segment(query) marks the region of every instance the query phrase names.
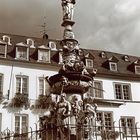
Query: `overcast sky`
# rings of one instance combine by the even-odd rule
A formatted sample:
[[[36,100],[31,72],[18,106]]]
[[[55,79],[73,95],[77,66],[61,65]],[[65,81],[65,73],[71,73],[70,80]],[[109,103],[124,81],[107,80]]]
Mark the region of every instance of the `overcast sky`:
[[[75,10],[74,17],[76,23],[74,27],[75,36],[79,41],[80,47],[84,48],[97,49],[116,52],[120,53],[140,56],[140,0],[76,0]],[[0,0],[0,32],[3,32],[13,34],[41,37],[42,36],[40,31],[43,30],[40,25],[43,25],[44,20],[44,16],[46,17],[47,33],[51,39],[62,39],[63,28],[61,27],[62,19],[61,0]]]

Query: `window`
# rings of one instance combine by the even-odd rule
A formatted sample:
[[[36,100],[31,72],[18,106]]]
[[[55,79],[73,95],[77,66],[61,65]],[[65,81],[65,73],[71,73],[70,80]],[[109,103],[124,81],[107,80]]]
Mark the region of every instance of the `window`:
[[[34,41],[31,39],[27,39],[27,44],[31,46],[34,46]]]
[[[47,89],[48,85],[47,87],[47,82],[44,77],[40,77],[39,80],[39,94],[42,95],[40,94],[45,95],[47,94]]]
[[[106,53],[105,52],[101,52],[100,56],[101,54],[101,58],[106,58]]]
[[[2,37],[5,42],[7,42],[8,45],[12,45],[11,42],[11,40],[9,36],[5,35]]]
[[[89,68],[93,68],[93,60],[91,59],[86,59],[86,67]]]
[[[105,128],[101,128],[101,129],[112,130],[113,126],[112,128],[113,124],[113,113],[111,112],[97,112],[97,120],[101,122],[101,126]]]
[[[15,117],[15,132],[16,134],[27,133],[28,131],[28,115],[24,115],[20,114],[21,115],[16,114]],[[18,140],[19,137],[17,137],[17,140]],[[24,137],[25,139],[25,134]],[[26,137],[27,137],[27,136],[26,135]]]
[[[0,44],[0,57],[5,58],[6,58],[7,50],[7,45],[5,44]]]
[[[116,99],[129,100],[131,100],[130,85],[129,84],[125,84],[115,83],[115,93]]]
[[[127,117],[123,116],[122,118],[121,116],[121,122],[122,132],[123,130],[124,134],[129,135],[135,134],[136,129],[135,128],[135,118],[133,117]]]
[[[50,50],[46,49],[39,49],[38,52],[38,61],[50,63]]]
[[[140,66],[135,66],[135,72],[136,74],[140,74]]]
[[[51,48],[51,50],[56,50],[56,43],[51,41],[49,43],[49,48]]]
[[[100,81],[94,81],[93,86],[94,87],[89,88],[89,93],[91,97],[99,98],[103,98],[103,91],[102,82]]]
[[[23,60],[28,60],[28,50],[29,48],[22,46],[18,47],[20,46],[16,47],[16,58]]]
[[[109,62],[110,70],[113,71],[117,71],[117,63],[113,62]]]
[[[3,94],[3,74],[0,74],[0,98],[2,98]]]
[[[28,77],[26,76],[16,76],[16,93],[22,93],[28,95]]]
[[[129,56],[125,55],[124,57],[124,61],[129,62]]]
[[[29,38],[25,41],[27,41],[27,45],[31,46],[29,47],[31,48],[35,48],[34,44],[34,40]]]

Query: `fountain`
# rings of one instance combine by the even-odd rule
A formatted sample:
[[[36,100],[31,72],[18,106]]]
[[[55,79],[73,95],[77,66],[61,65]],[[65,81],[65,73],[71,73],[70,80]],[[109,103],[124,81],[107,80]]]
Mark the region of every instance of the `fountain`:
[[[42,128],[46,128],[46,132],[42,132],[41,136],[42,140],[90,140],[94,139],[95,125],[96,113],[97,105],[88,103],[85,99],[84,95],[89,89],[92,85],[96,71],[90,73],[87,71],[83,61],[81,61],[79,45],[78,41],[75,38],[72,28],[75,23],[73,20],[74,6],[77,2],[74,0],[61,0],[62,4],[63,16],[63,20],[62,27],[65,27],[64,31],[63,38],[61,42],[63,49],[63,64],[58,73],[58,74],[46,78],[51,87],[51,91],[50,96],[56,98],[52,99],[52,103],[49,107],[47,113],[41,119]]]

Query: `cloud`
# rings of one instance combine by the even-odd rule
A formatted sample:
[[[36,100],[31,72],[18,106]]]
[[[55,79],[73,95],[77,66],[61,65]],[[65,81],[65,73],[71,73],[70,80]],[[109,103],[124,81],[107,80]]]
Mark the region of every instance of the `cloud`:
[[[116,51],[114,52],[136,55],[140,56],[140,46],[139,48],[140,41],[139,37],[140,37],[140,0],[106,0],[108,1],[102,0],[76,0],[75,11],[74,18],[76,23],[73,28],[76,37],[79,41],[80,47],[85,48],[106,50],[111,51]],[[14,34],[34,36],[41,37],[40,31],[42,30],[41,26],[44,21],[44,15],[46,18],[47,28],[47,32],[50,38],[62,38],[63,30],[61,26],[62,21],[62,17],[61,0],[28,0],[30,1],[24,0],[11,0],[13,1],[5,0],[0,0],[1,3],[0,8],[0,16],[1,20],[0,27],[0,32],[5,32]]]

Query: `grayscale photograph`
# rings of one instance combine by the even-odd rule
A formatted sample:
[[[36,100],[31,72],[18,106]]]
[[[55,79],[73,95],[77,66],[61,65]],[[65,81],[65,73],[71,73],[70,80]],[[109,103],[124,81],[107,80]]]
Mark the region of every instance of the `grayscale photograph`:
[[[0,0],[0,140],[140,140],[140,114],[139,110],[140,104],[140,11],[140,0],[27,0]]]

